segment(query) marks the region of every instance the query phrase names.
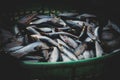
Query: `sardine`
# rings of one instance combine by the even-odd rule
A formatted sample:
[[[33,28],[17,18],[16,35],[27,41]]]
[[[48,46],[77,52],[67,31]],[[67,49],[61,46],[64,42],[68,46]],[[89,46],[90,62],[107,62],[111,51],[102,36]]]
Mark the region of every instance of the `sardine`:
[[[43,47],[43,44],[40,42],[35,42],[33,43],[32,43],[16,51],[10,53],[11,55],[17,58],[20,58],[25,55],[31,52],[35,52],[35,50],[36,52],[35,47],[39,46]]]
[[[100,44],[99,45],[98,41],[95,41],[95,47],[96,53],[96,57],[101,57],[103,54],[104,53],[102,48]]]
[[[57,45],[59,44],[50,38],[45,36],[36,35],[32,35],[30,36],[38,39],[44,42],[47,42],[55,46],[59,46]]]
[[[53,50],[48,61],[51,62],[57,62],[59,58],[59,49],[58,51],[57,47],[53,47]]]
[[[52,33],[43,33],[50,36],[53,36],[64,35],[74,38],[78,39],[78,37],[70,33],[64,32],[56,32]]]
[[[58,47],[61,52],[63,53],[72,60],[78,61],[76,60],[78,60],[74,53],[73,53],[65,48],[64,46],[60,45]]]
[[[91,58],[91,55],[89,50],[85,50],[83,54],[84,58],[84,59],[88,59]]]
[[[19,20],[18,23],[25,24],[29,24],[32,20],[37,14],[38,13],[33,13],[35,14],[31,14],[27,15]]]
[[[69,17],[78,15],[78,13],[69,13],[71,12],[67,13],[69,12],[65,12],[63,13],[59,13],[58,16],[68,16]]]
[[[62,61],[64,62],[73,61],[63,53],[61,53],[62,58],[63,60]]]
[[[6,50],[8,52],[12,52],[20,49],[24,47],[25,46],[15,46],[17,47],[8,48],[10,49]]]
[[[87,29],[87,34],[91,39],[96,40],[96,37],[93,30],[92,31],[92,27],[88,26]]]
[[[78,16],[77,17],[81,19],[81,17],[90,18],[95,18],[97,16],[90,14],[85,13],[83,14],[82,14]]]
[[[34,29],[35,28],[30,26],[26,28],[27,30],[33,34],[41,35],[38,31]]]
[[[83,55],[79,55],[78,58],[80,60],[84,59],[84,56]]]
[[[76,48],[78,47],[78,43],[76,42],[75,41],[75,40],[67,36],[64,36],[60,35],[60,38],[66,43],[70,46],[75,49]]]
[[[16,35],[20,34],[21,36],[20,31],[17,25],[15,25],[14,28],[14,34]]]
[[[43,28],[39,28],[40,31],[47,33],[52,32],[52,29],[50,28],[45,28],[47,27]]]
[[[37,20],[33,22],[30,22],[30,24],[39,24],[47,22],[51,20],[51,18],[43,18],[38,20]]]
[[[79,45],[75,50],[75,55],[79,56],[80,54],[81,56],[86,49],[87,47],[87,44],[83,43]]]
[[[44,18],[53,18],[51,16],[45,15],[38,15],[35,17],[41,18],[39,19]]]
[[[65,43],[61,40],[59,39],[57,39],[58,44],[60,44],[64,46],[69,49],[71,48]]]

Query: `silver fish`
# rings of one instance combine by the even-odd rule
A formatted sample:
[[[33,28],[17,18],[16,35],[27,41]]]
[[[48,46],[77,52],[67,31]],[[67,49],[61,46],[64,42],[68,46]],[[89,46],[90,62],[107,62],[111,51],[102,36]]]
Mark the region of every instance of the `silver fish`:
[[[86,26],[84,25],[81,32],[79,36],[79,38],[81,38],[85,32]]]
[[[64,46],[60,45],[58,47],[60,51],[70,58],[72,60],[78,61],[76,60],[78,60],[74,53],[73,53],[65,48]]]
[[[57,39],[58,44],[60,44],[68,48],[69,49],[71,48],[65,43],[61,40],[59,39]]]
[[[80,60],[84,59],[84,56],[83,55],[79,55],[78,58]]]
[[[20,49],[24,47],[25,46],[15,46],[17,47],[13,47],[6,50],[8,52],[12,52]]]
[[[38,15],[35,17],[42,18],[53,18],[51,16],[45,15]]]
[[[27,30],[34,34],[41,35],[38,31],[34,29],[34,26],[30,26],[26,28]]]
[[[35,47],[39,46],[43,47],[43,44],[40,42],[35,42],[33,43],[32,43],[16,51],[10,53],[11,55],[17,58],[20,58],[25,55],[31,52],[35,52],[35,50],[36,52]]]
[[[31,22],[29,23],[31,24],[39,24],[50,21],[52,19],[50,18],[44,18]]]
[[[49,33],[47,32],[52,32],[52,29],[50,28],[45,28],[47,27],[43,28],[39,28],[42,32]]]
[[[56,32],[52,33],[44,33],[47,35],[51,36],[60,35],[64,35],[78,39],[78,37],[72,34],[65,32]]]
[[[59,13],[58,16],[66,16],[70,17],[71,16],[75,16],[79,14],[77,13],[69,13],[71,12],[67,13],[69,12],[65,12],[63,13]]]
[[[87,34],[91,39],[96,40],[96,37],[92,28],[93,27],[88,26],[87,29]]]
[[[104,53],[102,48],[100,44],[99,45],[98,41],[95,41],[95,47],[96,53],[96,57],[101,57],[103,54]]]
[[[14,26],[14,31],[15,35],[16,35],[20,34],[21,36],[20,31],[17,25]]]
[[[76,17],[80,19],[81,19],[81,17],[89,18],[93,17],[93,18],[97,16],[94,15],[85,13],[83,14],[82,14]]]
[[[85,40],[85,42],[93,42],[93,40],[89,37],[88,36]]]
[[[84,59],[88,59],[91,58],[91,55],[89,50],[85,50],[83,54],[84,58]]]
[[[51,62],[57,62],[59,58],[59,49],[58,51],[57,47],[53,47],[53,50],[50,56],[48,61]]]
[[[87,46],[85,43],[83,43],[79,45],[75,50],[75,55],[80,56],[78,55],[82,55],[85,50],[86,50]]]
[[[63,61],[64,62],[73,61],[63,53],[61,53],[61,54]]]
[[[67,36],[64,36],[60,35],[60,38],[66,43],[70,46],[75,49],[76,48],[78,47],[78,43],[76,42],[75,41],[75,40]]]
[[[59,44],[50,38],[45,36],[35,35],[31,35],[31,37],[38,38],[36,39],[40,40],[44,42],[48,42],[53,45],[55,46],[59,46],[57,45]]]

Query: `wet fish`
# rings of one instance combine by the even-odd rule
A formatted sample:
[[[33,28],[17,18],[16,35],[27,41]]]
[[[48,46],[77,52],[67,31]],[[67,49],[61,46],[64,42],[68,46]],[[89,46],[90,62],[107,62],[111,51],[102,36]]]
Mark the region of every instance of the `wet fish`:
[[[83,54],[84,58],[84,59],[88,59],[91,58],[91,55],[89,50],[85,50]]]
[[[45,28],[47,27],[43,28],[39,28],[40,31],[47,33],[52,32],[52,29],[50,28]]]
[[[41,35],[38,31],[34,29],[34,26],[30,26],[26,28],[27,30],[33,34]]]
[[[85,50],[86,50],[87,46],[87,44],[83,43],[81,43],[75,50],[75,55],[78,55],[76,56],[82,55]]]
[[[80,60],[84,59],[84,56],[83,55],[79,55],[78,58]]]
[[[52,33],[43,33],[50,36],[53,36],[64,35],[78,39],[78,37],[70,33],[64,32],[56,32]]]
[[[102,56],[104,52],[101,46],[98,42],[99,41],[95,41],[95,47],[96,53],[96,57],[101,57]]]
[[[75,41],[75,40],[67,36],[64,36],[60,35],[60,38],[66,43],[70,46],[75,49],[76,48],[78,47],[78,43],[76,42]]]
[[[12,52],[20,49],[24,47],[25,46],[15,46],[17,47],[13,47],[5,51],[9,52]]]
[[[78,13],[69,13],[71,12],[67,13],[69,12],[65,12],[63,13],[59,13],[58,16],[69,16],[69,17],[78,15]]]
[[[33,37],[38,39],[39,40],[44,41],[42,42],[47,42],[55,46],[59,46],[57,45],[59,44],[50,38],[45,36],[35,35],[30,35]]]
[[[51,20],[51,18],[44,18],[31,22],[29,23],[31,24],[39,24],[47,22]]]
[[[96,37],[92,28],[93,27],[88,26],[87,29],[87,34],[91,39],[96,40]],[[97,35],[97,34],[96,33],[96,35]]]
[[[57,47],[53,47],[53,50],[48,61],[51,62],[57,62],[59,58],[59,49],[58,51]]]
[[[23,24],[29,24],[32,20],[37,14],[38,13],[33,13],[35,14],[31,14],[27,15],[19,20],[18,23]]]
[[[16,51],[10,53],[11,55],[17,58],[20,58],[25,55],[31,52],[35,52],[35,50],[36,52],[35,47],[39,46],[43,47],[43,44],[40,42],[35,42],[33,43],[32,43]]]
[[[97,16],[90,14],[85,13],[83,14],[82,14],[78,16],[77,17],[81,19],[81,17],[90,18],[95,18]]]
[[[61,61],[66,62],[73,61],[63,53],[61,53],[62,58],[63,60]]]
[[[76,60],[78,60],[74,53],[73,53],[65,48],[64,46],[60,45],[58,47],[61,52],[63,53],[72,60],[78,61]]]
[[[41,18],[39,19],[44,18],[52,18],[52,16],[44,15],[38,15],[35,17]]]

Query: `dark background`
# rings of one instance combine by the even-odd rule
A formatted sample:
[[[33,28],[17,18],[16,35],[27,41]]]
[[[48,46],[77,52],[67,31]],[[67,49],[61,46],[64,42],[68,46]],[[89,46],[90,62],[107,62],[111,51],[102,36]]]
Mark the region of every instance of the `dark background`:
[[[23,8],[27,8],[36,6],[40,5],[40,6],[58,9],[75,9],[79,11],[84,12],[94,13],[98,15],[104,23],[107,19],[111,19],[118,24],[120,24],[119,22],[120,16],[120,5],[119,1],[115,0],[1,0],[0,3],[0,14],[5,13],[12,12],[13,10],[13,12]],[[4,54],[1,54],[2,52],[0,54],[0,80],[30,80],[29,74],[31,74],[27,70],[22,68],[18,60],[14,58],[9,55],[2,53]],[[120,76],[120,65],[119,61],[120,57],[118,56],[116,59],[106,62],[106,66],[107,72],[105,72],[105,79],[108,80],[120,80],[119,76]],[[2,21],[3,17],[0,15],[0,24],[3,25],[7,25],[7,22],[9,22],[9,19],[7,19]],[[4,28],[6,26],[4,26],[0,28]],[[6,16],[4,17],[8,17],[10,16]],[[35,4],[37,5],[34,5]]]

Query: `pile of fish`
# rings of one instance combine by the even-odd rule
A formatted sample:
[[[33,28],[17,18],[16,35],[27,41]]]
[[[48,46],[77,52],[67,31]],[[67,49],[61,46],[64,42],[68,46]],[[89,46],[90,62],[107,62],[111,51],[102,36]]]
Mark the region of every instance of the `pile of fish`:
[[[38,14],[36,13],[27,15],[19,19],[13,28],[13,33],[9,39],[9,42],[4,46],[4,50],[13,56],[24,61],[43,62],[59,62],[64,61],[62,62],[72,61],[76,61],[84,59],[87,59],[95,57],[100,57],[106,54],[108,54],[117,50],[120,50],[120,27],[114,23],[110,20],[109,19],[105,26],[100,25],[96,15],[88,14],[82,14],[74,13],[68,12],[70,13],[65,12],[67,13],[60,13],[56,15],[52,13],[49,15],[42,14]]]

